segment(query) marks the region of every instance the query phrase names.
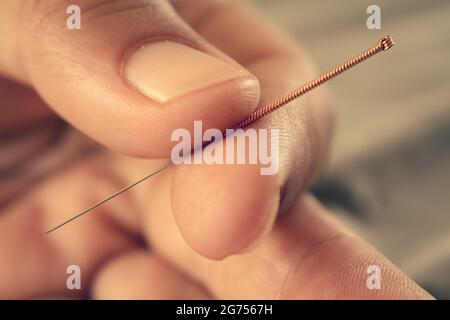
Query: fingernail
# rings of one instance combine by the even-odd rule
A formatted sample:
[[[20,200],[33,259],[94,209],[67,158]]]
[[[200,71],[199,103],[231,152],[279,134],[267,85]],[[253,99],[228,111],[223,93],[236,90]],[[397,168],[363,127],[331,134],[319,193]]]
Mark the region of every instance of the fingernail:
[[[242,68],[190,47],[173,41],[159,41],[146,44],[141,47],[131,54],[124,67],[124,72],[127,79],[134,87],[144,95],[160,103],[166,102],[181,96],[231,79],[252,77],[250,73]]]

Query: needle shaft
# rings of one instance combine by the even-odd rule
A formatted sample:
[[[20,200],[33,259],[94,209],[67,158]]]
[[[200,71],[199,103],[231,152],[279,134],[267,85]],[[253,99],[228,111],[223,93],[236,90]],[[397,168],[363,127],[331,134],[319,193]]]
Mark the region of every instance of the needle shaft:
[[[157,174],[162,171],[170,165],[170,163],[161,167],[155,171],[148,175],[130,184],[111,195],[87,208],[81,212],[71,218],[60,224],[47,231],[46,234],[48,234],[58,229],[76,219],[89,212],[99,206],[103,204],[135,186]]]

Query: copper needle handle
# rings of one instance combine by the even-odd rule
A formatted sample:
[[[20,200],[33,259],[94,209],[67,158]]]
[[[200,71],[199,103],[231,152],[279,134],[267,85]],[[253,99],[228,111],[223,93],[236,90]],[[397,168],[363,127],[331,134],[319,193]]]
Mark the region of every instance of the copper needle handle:
[[[285,96],[255,111],[242,121],[235,125],[234,129],[245,127],[266,116],[279,108],[296,99],[335,77],[378,53],[389,49],[395,44],[390,36],[385,36],[372,47],[362,52],[345,62],[333,68],[321,76],[292,91]],[[171,164],[165,164],[165,165],[148,175],[132,183],[111,195],[100,201],[46,232],[48,234],[58,229],[68,223],[78,218],[119,195],[153,176],[167,168]]]
[[[277,109],[305,94],[324,83],[332,79],[340,74],[380,52],[390,49],[395,44],[390,36],[386,36],[372,47],[360,53],[349,60],[348,61],[333,68],[321,76],[315,79],[292,91],[285,96],[255,111],[245,119],[237,124],[234,128],[241,128],[247,126],[261,118],[263,118]]]

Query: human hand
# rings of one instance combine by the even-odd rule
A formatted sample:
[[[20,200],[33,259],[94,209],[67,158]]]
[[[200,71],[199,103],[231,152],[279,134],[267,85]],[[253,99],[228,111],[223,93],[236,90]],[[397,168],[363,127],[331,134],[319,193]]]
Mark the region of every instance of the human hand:
[[[335,297],[426,298],[427,294],[366,244],[342,229],[313,201],[306,196],[296,197],[313,182],[326,156],[330,138],[331,118],[325,93],[320,89],[254,125],[280,129],[280,172],[273,176],[261,176],[257,165],[182,165],[169,168],[151,180],[83,218],[48,236],[45,231],[87,206],[160,165],[162,161],[133,159],[98,147],[33,185],[25,195],[15,198],[6,205],[0,221],[0,257],[5,263],[0,269],[0,294],[9,298],[33,297],[68,294],[65,269],[70,263],[79,265],[83,273],[83,293],[96,298],[240,298],[331,298]],[[259,105],[264,105],[314,76],[315,72],[306,54],[261,16],[240,3],[222,1],[180,1],[175,3],[180,19],[167,3],[159,1],[87,1],[82,4],[82,30],[65,29],[67,1],[3,1],[1,13],[8,16],[0,20],[14,32],[4,36],[0,58],[0,72],[6,77],[24,83],[40,93],[43,103],[31,94],[24,95],[22,88],[4,81],[5,117],[1,118],[2,133],[9,136],[38,122],[54,122],[55,117],[47,106],[89,136],[114,151],[147,158],[168,157],[171,149],[170,133],[177,128],[191,128],[194,120],[202,119],[204,127],[226,129],[244,118]],[[217,78],[203,77],[211,71],[191,68],[174,80],[175,85],[167,89],[145,79],[130,64],[138,43],[167,39],[188,45],[228,63],[227,67],[210,61],[210,69],[221,71]],[[386,287],[378,292],[366,290],[366,264],[379,264],[386,274]],[[177,46],[177,56],[153,56],[154,67],[167,65],[167,59],[183,61],[183,48]],[[289,211],[274,223],[279,210]],[[190,82],[200,84],[187,93]],[[220,262],[207,259],[221,259],[231,256]]]

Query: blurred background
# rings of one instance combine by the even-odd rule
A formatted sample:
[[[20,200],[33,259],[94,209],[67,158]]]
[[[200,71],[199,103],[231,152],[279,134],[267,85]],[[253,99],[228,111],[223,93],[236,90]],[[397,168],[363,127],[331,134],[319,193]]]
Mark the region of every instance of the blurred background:
[[[337,124],[332,154],[327,171],[314,188],[314,193],[411,277],[437,298],[450,299],[450,1],[428,0],[367,1],[355,0],[338,1],[330,0],[309,1],[291,0],[250,0],[306,47],[315,59],[321,73],[371,45],[385,34],[391,35],[396,43],[396,47],[385,55],[374,58],[329,84],[335,105]],[[381,7],[381,30],[369,30],[366,25],[368,6],[374,4]]]

